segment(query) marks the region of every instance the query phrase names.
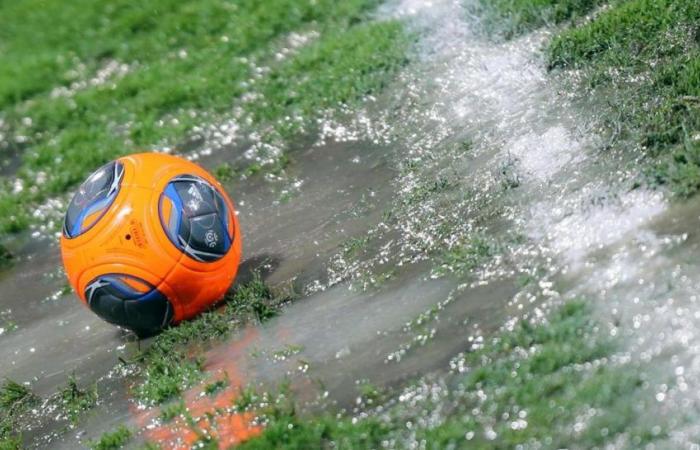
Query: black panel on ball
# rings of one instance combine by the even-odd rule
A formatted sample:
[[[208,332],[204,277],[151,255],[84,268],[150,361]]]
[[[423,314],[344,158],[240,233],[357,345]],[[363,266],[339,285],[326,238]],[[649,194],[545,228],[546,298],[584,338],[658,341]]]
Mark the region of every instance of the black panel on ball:
[[[153,335],[160,331],[172,321],[173,309],[167,298],[157,289],[144,281],[132,276],[117,274],[108,274],[97,278],[87,285],[85,295],[90,309],[105,321],[131,330],[141,337]],[[139,291],[123,281],[129,278],[149,288],[145,291]]]

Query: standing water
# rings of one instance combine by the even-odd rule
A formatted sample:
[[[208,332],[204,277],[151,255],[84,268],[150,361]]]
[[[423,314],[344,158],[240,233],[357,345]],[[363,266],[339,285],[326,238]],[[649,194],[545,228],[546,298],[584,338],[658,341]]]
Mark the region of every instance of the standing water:
[[[291,151],[293,163],[282,181],[255,180],[228,186],[238,204],[247,260],[263,263],[269,284],[291,282],[302,296],[266,324],[249,328],[206,351],[206,370],[235,373],[234,387],[276,384],[289,378],[304,398],[321,398],[339,408],[354,411],[359,384],[368,383],[414,399],[422,390],[445,391],[455,356],[478,346],[499,328],[511,328],[522,317],[540,320],[552,306],[577,297],[591,304],[606,333],[623,339],[623,347],[601,364],[619,365],[641,373],[650,407],[641,421],[664,415],[677,417],[667,438],[669,447],[689,447],[699,430],[680,412],[697,410],[700,375],[700,348],[694,342],[700,314],[695,311],[700,275],[697,259],[700,201],[670,207],[658,193],[628,188],[636,173],[631,151],[606,150],[609,137],[593,112],[604,110],[604,99],[587,99],[566,80],[545,71],[541,49],[550,36],[546,29],[503,43],[484,36],[463,2],[403,0],[383,5],[377,15],[406,21],[418,38],[411,63],[381,96],[368,99],[359,110],[327,112],[319,121],[319,136]],[[123,370],[113,369],[117,355],[125,355],[126,337],[62,296],[56,247],[27,255],[14,270],[0,278],[0,291],[12,300],[10,312],[19,329],[1,338],[2,376],[31,382],[41,396],[55,392],[73,370],[84,383],[98,380],[112,390],[83,424],[92,438],[124,421],[152,433],[160,427],[150,410],[129,400]],[[72,448],[85,442],[85,431],[55,425],[51,411],[41,411],[29,436],[33,445]],[[206,167],[239,157],[240,146],[217,149],[199,160]],[[438,422],[447,405],[426,410],[424,420]],[[182,435],[162,431],[156,436],[176,446]],[[39,306],[25,302],[26,296],[45,298]],[[45,276],[45,283],[26,282]]]

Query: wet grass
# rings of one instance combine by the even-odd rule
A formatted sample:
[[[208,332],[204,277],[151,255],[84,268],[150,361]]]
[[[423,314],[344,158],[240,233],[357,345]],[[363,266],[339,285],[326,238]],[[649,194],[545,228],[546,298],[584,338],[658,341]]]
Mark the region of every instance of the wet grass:
[[[219,392],[228,386],[229,384],[228,380],[218,380],[211,383],[206,384],[204,388],[204,393],[208,395],[213,395]]]
[[[571,27],[561,32],[553,38],[547,49],[549,69],[574,69],[583,72],[586,88],[600,90],[599,96],[609,98],[610,109],[603,120],[612,133],[612,142],[624,142],[626,146],[637,146],[649,162],[644,181],[651,186],[665,185],[678,197],[688,197],[700,190],[700,27],[700,3],[694,0],[637,0],[604,2],[596,0],[555,1],[551,0],[499,0],[485,3],[488,26],[497,31],[505,28],[506,38],[541,26],[576,18],[607,2],[608,6],[588,21],[572,21]]]
[[[98,396],[98,392],[96,384],[82,390],[78,385],[74,375],[71,375],[65,387],[59,391],[58,397],[62,408],[70,422],[75,425],[78,421],[82,413],[92,408],[97,404]]]
[[[427,430],[423,436],[437,448],[469,442],[470,448],[510,448],[525,444],[550,448],[576,447],[587,448],[613,442],[620,438],[630,439],[636,445],[641,445],[650,437],[634,428],[639,398],[637,394],[643,383],[637,372],[608,366],[605,359],[613,351],[613,343],[602,336],[585,303],[576,301],[563,306],[545,324],[533,325],[523,321],[514,331],[499,335],[480,349],[465,356],[463,363],[468,373],[459,383],[459,389],[466,393],[458,413],[436,428]],[[591,422],[584,421],[578,425],[579,416],[592,407],[598,412]]]
[[[187,409],[183,401],[178,401],[161,407],[161,412],[160,417],[164,422],[168,422],[173,420],[176,418],[181,416],[186,413]]]
[[[132,436],[132,432],[125,426],[122,425],[113,431],[103,434],[99,440],[90,443],[90,448],[93,450],[117,450],[123,448],[130,440]]]
[[[448,273],[465,274],[470,272],[480,267],[500,251],[499,245],[485,235],[476,234],[467,240],[452,247],[443,253],[438,260],[439,264],[434,271],[435,274],[440,276]]]
[[[24,401],[32,396],[30,389],[26,386],[9,379],[6,379],[0,390],[0,406],[3,408],[8,409]]]
[[[330,1],[274,0],[264,3],[246,0],[234,3],[223,0],[188,1],[158,0],[145,6],[122,0],[114,2],[79,0],[68,5],[61,1],[27,0],[0,4],[0,109],[10,137],[24,148],[18,188],[7,180],[0,180],[0,233],[17,231],[27,227],[31,205],[71,188],[102,163],[124,153],[163,146],[176,147],[187,140],[196,125],[211,123],[239,108],[247,125],[259,131],[263,142],[288,137],[322,110],[340,103],[352,103],[382,88],[395,69],[405,62],[404,52],[407,38],[399,22],[363,23],[377,0]],[[274,56],[291,32],[316,32],[318,37],[280,60]],[[124,71],[107,75],[109,67],[123,65]],[[256,96],[254,102],[242,99],[244,94]],[[102,69],[101,80],[89,81]]]
[[[6,379],[0,388],[0,450],[16,450],[22,448],[22,438],[19,432],[19,426],[23,416],[37,403],[37,398],[27,386],[18,383],[10,379]]]
[[[14,258],[12,254],[7,248],[0,244],[0,270],[11,266]]]
[[[80,388],[75,378],[72,374],[64,387],[46,399],[42,399],[33,394],[29,386],[7,379],[0,389],[0,449],[17,449],[22,448],[22,440],[20,431],[29,428],[36,419],[33,415],[39,410],[57,413],[56,420],[62,420],[67,419],[73,426],[77,425],[83,413],[91,409],[97,404],[98,397],[97,383],[87,388]]]
[[[613,93],[613,106],[617,117],[610,127],[621,130],[622,136],[637,141],[652,163],[648,178],[652,185],[668,185],[673,192],[682,197],[690,196],[700,190],[700,26],[700,3],[693,0],[633,0],[615,5],[601,13],[592,22],[563,32],[553,40],[548,50],[550,67],[555,68],[570,68],[583,69],[590,86]]]
[[[557,24],[568,21],[572,21],[585,15],[598,6],[604,4],[606,0],[480,0],[479,5],[480,9],[479,13],[482,15],[489,32],[501,34],[508,39],[541,26]]]
[[[281,305],[290,300],[290,295],[274,293],[257,274],[250,282],[237,287],[235,292],[226,297],[222,308],[204,313],[195,319],[187,321],[166,330],[155,338],[151,345],[131,363],[140,369],[141,381],[136,387],[136,394],[141,401],[151,404],[158,404],[177,396],[202,378],[202,359],[196,355],[196,348],[213,340],[224,338],[249,320],[262,322],[274,316]]]
[[[425,399],[408,407],[399,402],[380,408],[381,414],[369,411],[356,420],[343,414],[300,417],[288,402],[268,409],[266,417],[269,422],[262,435],[243,444],[241,448],[379,448],[388,441],[401,448],[422,444],[429,448],[509,449],[524,446],[535,448],[593,448],[618,443],[635,449],[663,436],[663,428],[647,428],[636,423],[639,409],[645,407],[641,378],[630,368],[609,366],[606,362],[616,344],[603,335],[586,304],[580,301],[572,301],[550,315],[547,323],[533,325],[523,321],[513,330],[500,333],[455,363],[465,374],[455,373],[447,383],[449,408],[442,411],[437,423],[416,415],[419,411],[434,412],[438,406]]]

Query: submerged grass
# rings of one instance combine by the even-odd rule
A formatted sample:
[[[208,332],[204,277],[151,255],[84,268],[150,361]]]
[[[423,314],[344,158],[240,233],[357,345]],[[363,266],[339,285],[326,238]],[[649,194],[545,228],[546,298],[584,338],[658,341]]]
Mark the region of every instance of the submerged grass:
[[[5,409],[11,408],[17,404],[24,401],[32,396],[30,389],[26,386],[9,379],[6,379],[0,390],[0,406]]]
[[[22,449],[22,439],[19,431],[24,429],[36,419],[30,415],[31,410],[42,404],[42,399],[32,393],[31,389],[26,385],[7,379],[0,388],[0,450],[15,449]],[[96,405],[98,397],[96,383],[86,389],[80,389],[75,378],[72,374],[63,388],[43,401],[43,406],[52,412],[56,411],[60,413],[56,418],[61,420],[65,418],[73,425],[77,424],[80,417],[83,413]]]
[[[153,148],[159,145],[175,146],[191,134],[194,126],[209,123],[239,107],[250,127],[260,130],[263,141],[287,137],[321,110],[342,103],[351,103],[382,88],[393,71],[404,62],[406,37],[399,22],[362,23],[377,0],[349,0],[340,3],[328,0],[273,0],[268,2],[215,0],[193,1],[156,0],[145,6],[124,0],[108,1],[77,0],[69,5],[57,0],[26,0],[0,3],[0,109],[9,137],[24,148],[19,184],[0,179],[0,233],[17,231],[27,227],[32,204],[71,188],[103,162],[138,148]],[[278,61],[275,55],[291,32],[306,33],[317,33],[310,42]],[[243,94],[256,97],[253,101],[242,99]]]
[[[22,418],[37,401],[37,398],[28,387],[7,378],[0,388],[0,450],[17,450],[22,448],[22,438],[19,432],[19,424]]]
[[[289,300],[289,296],[275,294],[262,280],[258,274],[251,281],[238,287],[234,293],[226,297],[224,307],[204,313],[195,319],[181,323],[176,327],[171,327],[156,337],[151,345],[137,358],[143,381],[135,388],[139,399],[150,404],[158,404],[176,396],[202,378],[202,360],[193,354],[192,349],[214,339],[223,338],[247,320],[264,321],[274,316],[279,306]]]
[[[575,301],[564,306],[549,319],[548,323],[535,325],[523,322],[513,331],[498,336],[477,351],[467,354],[463,362],[468,374],[460,381],[460,389],[466,393],[464,404],[460,406],[460,414],[455,414],[439,426],[425,431],[424,438],[439,448],[449,445],[469,444],[471,448],[510,448],[526,444],[551,448],[560,448],[571,445],[586,448],[612,442],[622,437],[636,441],[637,436],[634,431],[636,393],[643,383],[636,373],[598,363],[612,353],[612,343],[602,336],[585,303]],[[585,424],[577,431],[577,416],[594,407],[597,413],[592,423]],[[608,430],[607,434],[599,431],[604,428]]]
[[[5,247],[1,244],[0,245],[0,270],[1,270],[10,266],[11,266],[14,257],[10,251]]]
[[[113,431],[105,433],[96,441],[90,443],[90,448],[93,450],[117,450],[123,448],[130,440],[132,436],[132,431],[122,425]]]
[[[72,424],[77,424],[79,418],[82,413],[94,407],[97,403],[98,397],[97,385],[95,384],[85,389],[81,389],[78,385],[75,376],[71,374],[65,387],[59,391],[58,395],[61,407]]]
[[[512,331],[504,331],[455,363],[465,374],[454,373],[447,384],[450,408],[442,411],[437,423],[428,424],[420,417],[414,417],[417,410],[435,411],[436,404],[404,406],[401,401],[381,408],[382,414],[370,411],[360,419],[331,415],[300,417],[292,406],[278,406],[267,410],[268,425],[262,435],[243,444],[241,448],[378,448],[388,441],[399,447],[417,445],[432,448],[510,449],[525,445],[534,448],[593,447],[619,443],[638,448],[663,435],[662,431],[653,430],[636,423],[639,408],[644,408],[641,377],[627,368],[602,364],[614,349],[615,344],[602,334],[587,305],[580,301],[571,301],[552,314],[546,324],[522,322]],[[586,416],[591,411],[596,411],[592,417]]]
[[[476,234],[467,240],[456,245],[444,252],[439,259],[439,265],[435,268],[434,273],[440,276],[450,273],[465,274],[470,272],[478,268],[499,252],[499,245],[495,242],[484,235]]]

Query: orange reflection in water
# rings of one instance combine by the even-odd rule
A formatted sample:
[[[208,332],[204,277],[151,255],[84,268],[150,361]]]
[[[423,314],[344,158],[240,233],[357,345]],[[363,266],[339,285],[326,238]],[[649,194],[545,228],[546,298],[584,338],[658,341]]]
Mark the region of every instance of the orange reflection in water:
[[[250,412],[236,412],[232,410],[240,391],[247,383],[240,366],[253,341],[258,338],[258,331],[253,327],[248,327],[240,339],[233,340],[227,345],[224,353],[220,352],[207,358],[206,371],[210,374],[203,383],[185,392],[182,396],[189,415],[192,419],[188,420],[180,417],[166,424],[156,420],[161,413],[160,408],[152,408],[144,410],[133,409],[136,424],[142,429],[145,439],[159,445],[163,450],[188,449],[203,437],[211,436],[217,440],[222,450],[244,441],[261,433],[263,427],[251,423],[256,415]],[[224,379],[228,383],[217,393],[209,395],[204,392],[205,385]]]

